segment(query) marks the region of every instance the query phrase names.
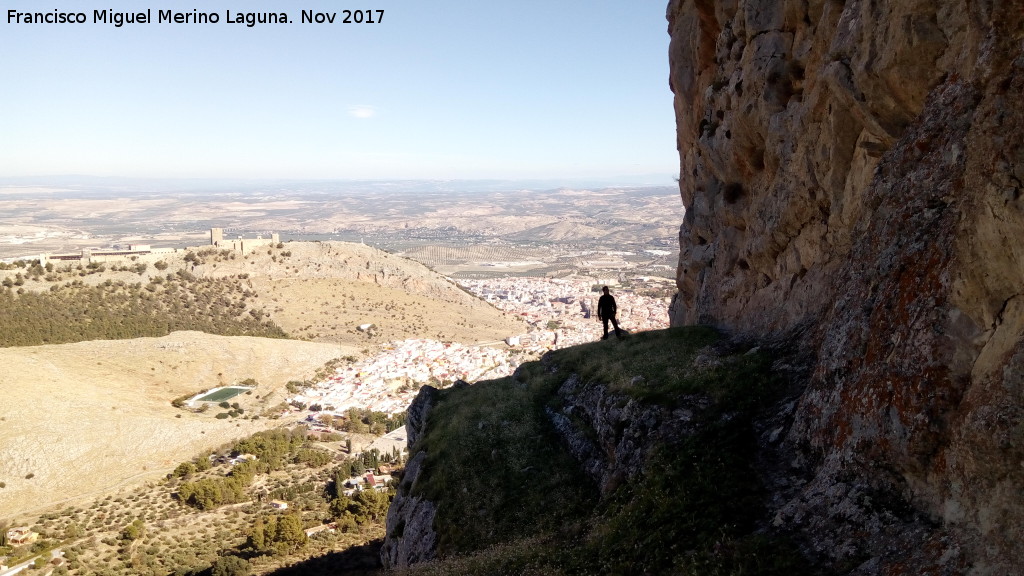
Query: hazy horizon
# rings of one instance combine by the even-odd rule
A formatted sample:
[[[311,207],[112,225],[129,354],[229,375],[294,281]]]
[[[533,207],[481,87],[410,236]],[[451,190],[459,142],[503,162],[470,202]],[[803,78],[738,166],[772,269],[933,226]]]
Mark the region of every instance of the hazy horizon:
[[[581,187],[586,188],[619,187],[653,187],[676,186],[675,176],[668,174],[648,174],[585,178],[416,178],[188,178],[103,176],[84,174],[54,174],[56,175],[0,176],[0,196],[13,188],[34,187],[61,187],[104,188],[143,187],[147,192],[177,191],[245,186],[257,188],[285,185],[304,185],[309,186],[340,185],[355,188],[370,186],[400,186],[406,191],[422,190],[453,191],[466,192],[474,189],[489,190],[518,190],[539,191],[549,189]]]

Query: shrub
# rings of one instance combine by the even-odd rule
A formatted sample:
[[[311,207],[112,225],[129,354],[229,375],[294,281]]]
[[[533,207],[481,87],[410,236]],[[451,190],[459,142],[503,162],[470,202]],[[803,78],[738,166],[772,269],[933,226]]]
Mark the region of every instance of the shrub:
[[[251,571],[251,567],[248,561],[237,556],[230,555],[219,557],[213,564],[210,571],[211,576],[248,576]]]
[[[144,534],[145,526],[141,519],[136,519],[122,530],[121,535],[121,539],[125,541],[133,541],[139,538]]]
[[[183,462],[176,467],[173,473],[173,476],[178,477],[186,477],[193,474],[197,471],[197,467],[191,462]]]

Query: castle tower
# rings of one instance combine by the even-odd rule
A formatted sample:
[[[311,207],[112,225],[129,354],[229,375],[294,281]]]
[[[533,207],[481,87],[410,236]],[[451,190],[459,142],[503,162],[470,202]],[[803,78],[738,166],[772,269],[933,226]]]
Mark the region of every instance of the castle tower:
[[[211,228],[210,232],[211,240],[211,245],[218,246],[223,240],[223,228]]]

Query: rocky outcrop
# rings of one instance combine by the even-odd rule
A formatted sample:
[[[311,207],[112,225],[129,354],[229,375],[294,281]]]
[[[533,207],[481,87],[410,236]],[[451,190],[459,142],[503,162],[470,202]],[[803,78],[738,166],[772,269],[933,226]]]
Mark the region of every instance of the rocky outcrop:
[[[437,511],[436,505],[430,501],[410,494],[420,474],[427,453],[421,451],[408,462],[396,495],[389,508],[386,520],[386,535],[381,551],[381,561],[386,568],[402,567],[433,559],[436,553],[437,535],[433,525]]]
[[[810,535],[822,553],[844,563],[865,553],[866,542],[895,524],[885,518],[919,516],[933,525],[889,535],[894,549],[913,550],[914,562],[899,562],[897,553],[865,562],[858,573],[915,573],[920,570],[1003,574],[1024,563],[1024,464],[1024,436],[1021,431],[1024,354],[1024,108],[1023,2],[1005,1],[674,0],[669,4],[671,76],[681,161],[680,188],[686,214],[680,233],[681,252],[672,315],[674,324],[708,323],[745,336],[793,340],[811,356],[811,382],[796,408],[787,441],[796,465],[810,471],[808,482],[790,488],[778,506],[777,524]],[[840,505],[859,501],[857,515]]]
[[[381,551],[381,561],[386,568],[407,566],[435,558],[437,537],[434,525],[437,509],[433,502],[414,495],[414,491],[427,453],[416,445],[423,433],[430,410],[436,402],[438,391],[435,387],[423,386],[407,410],[406,430],[409,451],[412,456],[407,464],[386,518],[386,535]]]
[[[429,385],[424,385],[419,391],[413,401],[407,409],[406,414],[406,421],[407,443],[409,450],[412,450],[422,436],[430,410],[437,401],[438,389]]]
[[[652,447],[692,432],[695,412],[707,407],[709,399],[697,396],[680,400],[680,406],[670,410],[661,406],[643,403],[625,394],[612,393],[605,385],[592,382],[588,384],[577,374],[573,374],[557,391],[562,404],[559,409],[546,408],[547,415],[584,472],[598,485],[602,496],[607,496],[624,482],[636,479],[640,475]]]

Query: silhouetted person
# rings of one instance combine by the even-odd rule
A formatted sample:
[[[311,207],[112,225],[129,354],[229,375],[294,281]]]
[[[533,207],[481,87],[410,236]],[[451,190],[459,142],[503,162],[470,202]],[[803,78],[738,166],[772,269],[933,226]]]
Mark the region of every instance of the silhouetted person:
[[[614,297],[610,295],[608,286],[602,288],[603,294],[599,299],[597,309],[598,318],[602,321],[604,332],[602,339],[608,339],[608,323],[611,322],[614,327],[616,336],[621,338],[621,332],[616,317],[617,305]]]

